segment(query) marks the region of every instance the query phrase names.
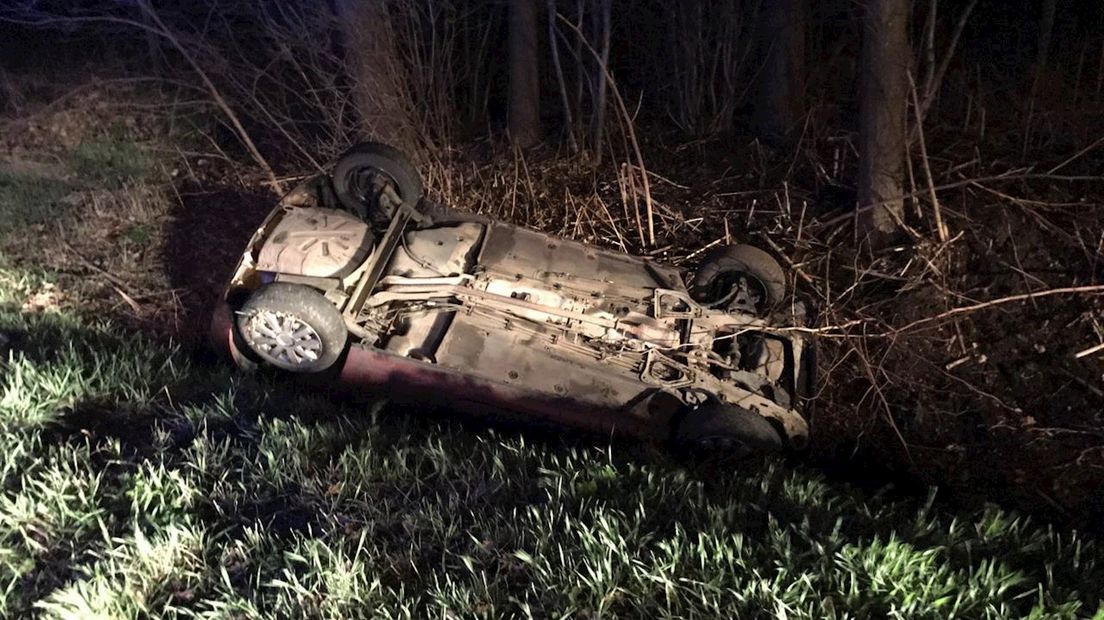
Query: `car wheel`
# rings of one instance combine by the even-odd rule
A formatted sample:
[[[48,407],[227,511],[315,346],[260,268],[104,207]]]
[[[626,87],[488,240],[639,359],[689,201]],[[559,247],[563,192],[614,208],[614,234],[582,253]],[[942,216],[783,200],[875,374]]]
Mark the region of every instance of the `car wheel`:
[[[320,293],[306,286],[286,283],[272,283],[259,289],[248,298],[238,313],[236,324],[242,344],[262,362],[283,370],[301,373],[316,373],[330,368],[339,358],[347,343],[348,333],[342,317],[336,307]]]
[[[384,144],[368,142],[356,145],[344,153],[335,164],[332,176],[335,194],[344,207],[370,221],[384,223],[390,220],[398,206],[386,190],[391,188],[401,201],[414,206],[421,200],[424,192],[421,177],[407,157],[400,150]]]
[[[711,403],[686,412],[675,428],[674,441],[676,448],[687,453],[722,453],[730,457],[745,458],[782,452],[784,445],[783,438],[770,421],[759,415],[739,407],[718,403]]]
[[[786,297],[786,275],[781,265],[765,251],[749,245],[735,245],[720,248],[707,256],[695,273],[691,281],[691,293],[696,302],[711,308],[721,308],[763,316]]]

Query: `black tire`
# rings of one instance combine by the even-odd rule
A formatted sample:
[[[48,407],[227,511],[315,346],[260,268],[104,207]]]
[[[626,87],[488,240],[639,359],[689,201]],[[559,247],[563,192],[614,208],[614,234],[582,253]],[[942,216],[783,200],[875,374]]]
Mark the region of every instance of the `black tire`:
[[[719,304],[729,296],[731,291],[731,276],[741,274],[749,276],[760,286],[765,302],[760,304],[760,313],[765,314],[784,300],[786,293],[786,273],[780,264],[767,252],[750,245],[734,245],[720,248],[708,254],[696,271],[691,281],[691,291],[695,300],[707,306]]]
[[[365,219],[387,221],[394,215],[393,209],[382,209],[371,187],[366,186],[367,175],[381,173],[391,181],[396,192],[404,203],[416,206],[424,195],[422,179],[408,157],[398,149],[381,143],[365,142],[356,145],[344,153],[336,163],[332,175],[334,191],[341,205]]]
[[[740,459],[779,453],[785,448],[783,438],[770,421],[759,415],[739,407],[718,403],[711,403],[686,412],[676,426],[674,434],[674,443],[677,449],[688,454],[719,453]]]
[[[348,340],[348,332],[341,314],[336,307],[319,292],[306,286],[287,283],[272,283],[258,289],[247,299],[238,313],[235,321],[240,342],[253,357],[267,365],[296,373],[315,373],[325,371],[335,364],[343,352]],[[298,323],[309,327],[311,332],[297,339],[290,335],[286,336],[293,344],[279,344],[284,350],[293,349],[286,353],[287,360],[282,362],[279,351],[275,356],[271,350],[277,347],[265,343],[273,340],[270,334],[261,329],[272,325],[262,321],[272,317],[280,327],[293,328]],[[307,360],[295,364],[292,360],[296,357]],[[297,354],[294,344],[300,344]],[[317,359],[308,359],[311,353]]]

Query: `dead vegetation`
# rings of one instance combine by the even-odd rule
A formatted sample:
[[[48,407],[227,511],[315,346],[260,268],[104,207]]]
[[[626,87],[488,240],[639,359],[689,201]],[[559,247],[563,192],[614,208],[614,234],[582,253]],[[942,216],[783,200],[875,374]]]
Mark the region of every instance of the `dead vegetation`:
[[[961,499],[1005,499],[1058,518],[1104,517],[1096,499],[1104,488],[1104,196],[1100,76],[1078,68],[1075,97],[1066,103],[1045,88],[1032,87],[1028,110],[1001,109],[999,88],[976,67],[946,68],[955,47],[930,60],[910,94],[915,122],[899,242],[874,252],[860,242],[856,219],[867,206],[853,209],[856,154],[853,133],[838,128],[839,105],[827,99],[811,106],[798,139],[788,148],[772,148],[728,125],[742,47],[682,49],[675,64],[705,55],[722,64],[721,94],[682,74],[669,87],[677,123],[705,135],[692,140],[666,131],[611,79],[608,140],[576,153],[546,147],[522,154],[471,123],[493,106],[490,84],[497,77],[484,61],[497,18],[463,13],[456,4],[398,4],[406,8],[391,15],[415,107],[407,110],[433,199],[562,235],[691,267],[708,247],[739,240],[771,249],[788,267],[798,295],[814,302],[822,357],[819,403],[813,424],[815,457],[956,488]],[[53,104],[23,101],[5,136],[8,159],[50,166],[79,149],[81,131],[102,132],[121,118],[128,139],[153,156],[147,177],[130,172],[112,189],[84,171],[64,194],[32,201],[72,205],[71,216],[36,225],[28,238],[5,238],[6,254],[63,274],[60,286],[72,305],[171,337],[202,332],[203,310],[238,249],[273,197],[263,185],[284,187],[321,168],[357,135],[356,104],[342,73],[342,60],[318,34],[334,30],[336,16],[305,4],[265,18],[247,39],[231,34],[257,7],[222,14],[202,33],[176,14],[156,27],[174,34],[155,53],[201,67],[212,78],[201,87],[161,78],[159,98],[143,101],[121,82],[54,93]],[[564,15],[555,31],[561,53],[589,58],[557,85],[575,122],[595,112],[585,93],[596,77],[614,78],[575,17]],[[152,140],[150,128],[185,127],[190,139]],[[570,125],[565,131],[580,142],[585,133]],[[54,132],[65,140],[41,139],[41,131]],[[74,116],[89,127],[65,128]],[[955,41],[966,17],[954,22]],[[609,157],[596,167],[596,150]]]

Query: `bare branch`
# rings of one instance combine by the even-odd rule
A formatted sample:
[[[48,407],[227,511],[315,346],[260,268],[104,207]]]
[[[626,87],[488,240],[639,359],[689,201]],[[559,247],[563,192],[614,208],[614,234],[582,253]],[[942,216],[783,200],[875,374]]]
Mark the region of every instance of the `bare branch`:
[[[941,243],[946,243],[949,236],[947,228],[942,217],[940,204],[938,199],[930,166],[923,129],[923,121],[920,115],[920,109],[914,80],[910,70],[908,76],[910,87],[910,93],[916,115],[916,128],[920,146],[922,167],[927,181],[929,196],[932,206],[934,219],[938,236]]]
[[[977,4],[978,0],[971,0],[960,15],[957,21],[951,38],[940,62],[938,69],[934,75],[930,85],[925,85],[925,91],[923,103],[918,114],[918,124],[923,121],[936,96],[940,89],[947,70],[953,57],[963,31],[970,15]]]
[[[1094,295],[1104,293],[1104,285],[1088,285],[1086,286],[1057,288],[1009,296],[965,306],[954,308],[945,312],[932,316],[916,320],[902,327],[896,328],[888,335],[904,332],[935,322],[958,315],[970,313],[983,309],[1000,305],[1058,295]]]

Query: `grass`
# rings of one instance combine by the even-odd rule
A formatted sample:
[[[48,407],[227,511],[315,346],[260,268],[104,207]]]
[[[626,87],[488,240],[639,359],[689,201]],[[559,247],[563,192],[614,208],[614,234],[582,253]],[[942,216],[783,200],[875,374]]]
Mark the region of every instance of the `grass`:
[[[776,463],[721,471],[685,466],[629,446],[472,429],[442,416],[331,401],[270,377],[241,375],[222,366],[198,364],[180,351],[103,324],[91,324],[60,313],[24,314],[18,304],[45,278],[0,270],[0,328],[6,348],[0,370],[0,615],[70,618],[167,617],[774,617],[803,618],[1098,617],[1104,564],[1098,543],[992,507],[962,516],[942,512],[930,498],[894,500],[826,481],[813,472]]]
[[[59,202],[68,192],[66,184],[56,179],[19,174],[0,170],[0,235],[16,232],[27,226],[44,223],[54,218],[63,207]]]
[[[72,175],[71,179],[49,174],[38,174],[0,168],[0,236],[23,233],[23,229],[29,226],[49,223],[71,210],[72,204],[66,197],[84,185],[99,188],[117,189],[127,182],[141,181],[151,175],[154,167],[154,160],[134,141],[121,136],[103,136],[84,140],[66,155],[63,170]],[[128,238],[143,242],[149,239],[151,232],[137,227],[128,232]]]
[[[895,499],[830,482],[810,470],[774,462],[751,467],[681,463],[637,446],[489,429],[412,409],[334,401],[272,376],[246,376],[107,323],[92,323],[64,313],[24,313],[19,307],[52,277],[0,265],[0,616],[75,618],[186,617],[524,617],[1049,618],[1103,616],[1104,555],[1095,541],[992,507],[966,514],[949,514],[931,498]],[[153,164],[133,142],[107,137],[82,142],[65,160],[78,182],[109,186],[146,178]],[[55,216],[69,187],[58,180],[0,175],[0,213],[8,223],[43,222]],[[155,231],[142,220],[121,229],[128,244],[148,245]]]
[[[153,169],[154,163],[150,155],[132,140],[121,134],[103,136],[87,139],[79,143],[69,156],[69,166],[81,177],[100,184],[118,185],[128,180],[141,179],[149,175]]]

